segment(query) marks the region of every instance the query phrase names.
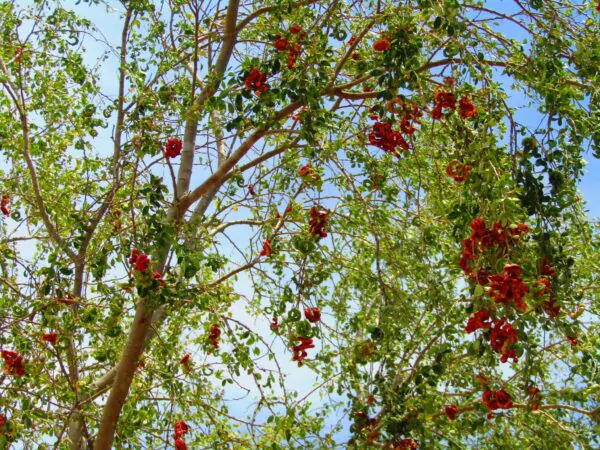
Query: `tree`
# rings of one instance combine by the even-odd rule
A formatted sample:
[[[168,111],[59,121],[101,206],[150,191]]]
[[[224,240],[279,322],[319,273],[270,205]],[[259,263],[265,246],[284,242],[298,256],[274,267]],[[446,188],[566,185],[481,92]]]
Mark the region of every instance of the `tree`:
[[[178,0],[167,2],[144,0],[73,5],[34,0],[30,5],[0,1],[0,144],[3,159],[2,188],[0,335],[4,372],[0,380],[0,448],[273,448],[549,448],[590,448],[599,444],[598,226],[587,218],[578,188],[588,149],[599,157],[598,7],[589,0],[489,2],[472,0],[355,1],[271,0],[262,2]],[[249,409],[236,408],[231,399],[241,392]],[[303,391],[296,383],[304,376],[315,383]]]

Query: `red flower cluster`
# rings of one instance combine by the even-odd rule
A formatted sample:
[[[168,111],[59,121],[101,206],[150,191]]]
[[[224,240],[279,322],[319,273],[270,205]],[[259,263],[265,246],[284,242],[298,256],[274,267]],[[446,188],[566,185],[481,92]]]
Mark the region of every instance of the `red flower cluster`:
[[[42,334],[42,340],[49,343],[54,346],[57,345],[58,341],[58,336],[56,332],[48,332],[50,333],[46,333]]]
[[[396,444],[394,444],[393,449],[394,450],[416,450],[419,448],[418,443],[414,440],[410,438],[406,438],[401,440]]]
[[[416,130],[415,124],[420,124],[419,118],[423,116],[423,113],[417,105],[404,102],[400,97],[394,97],[386,103],[386,110],[394,114],[402,115],[400,126],[401,131],[406,134],[413,134]],[[370,118],[374,120],[379,120],[379,115],[374,115]]]
[[[271,241],[269,240],[265,240],[263,244],[263,249],[261,250],[260,255],[261,256],[271,257],[272,256],[272,252]]]
[[[442,91],[438,91],[435,95],[435,101],[436,105],[433,110],[431,114],[433,119],[437,120],[441,119],[442,115],[442,111],[444,108],[449,109],[456,110],[456,96],[452,93]]]
[[[418,119],[423,116],[423,112],[419,108],[417,105],[412,105],[410,110],[405,109],[404,117],[401,120],[400,128],[403,133],[411,135],[415,133],[416,129],[414,125],[416,123],[420,124],[421,123]]]
[[[475,313],[473,317],[469,318],[465,329],[467,333],[471,333],[479,329],[487,329],[491,328],[492,324],[490,313],[485,309],[481,309]]]
[[[166,283],[161,274],[159,271],[155,270],[154,272],[153,270],[152,278],[153,280],[159,282],[162,287],[166,287]]]
[[[390,40],[386,38],[383,38],[379,39],[373,43],[373,49],[376,51],[381,52],[389,50],[391,46]]]
[[[357,430],[364,433],[365,437],[365,444],[369,447],[376,445],[377,440],[381,437],[381,433],[378,428],[379,423],[379,419],[375,417],[369,417],[365,412],[361,411],[356,411],[353,415],[355,419],[355,426]]]
[[[461,163],[457,160],[453,160],[446,166],[446,174],[457,182],[461,182],[465,181],[469,174],[471,170],[471,166],[467,164],[467,165]]]
[[[278,322],[278,318],[277,316],[273,316],[272,321],[270,325],[270,329],[273,331],[277,331],[279,329],[280,325]]]
[[[139,250],[134,248],[131,255],[129,259],[130,264],[134,265],[134,270],[141,272],[146,272],[147,269],[150,263],[149,257],[145,254],[139,252]]]
[[[291,34],[301,34],[301,36],[302,36],[301,31],[302,33],[302,28],[300,25],[296,24],[295,24],[291,26],[289,30]]]
[[[327,236],[327,232],[325,229],[328,219],[328,212],[325,210],[320,210],[317,206],[313,206],[310,211],[309,231],[313,236],[317,236],[323,238]]]
[[[9,200],[8,196],[4,195],[3,195],[0,202],[0,210],[4,215],[8,217],[10,214],[10,212],[8,208],[7,207]]]
[[[274,45],[277,50],[281,52],[288,50],[288,56],[287,54],[288,64],[288,68],[291,69],[295,67],[297,58],[299,57],[303,50],[303,46],[301,42],[293,42],[291,43],[288,39],[284,38],[280,35],[276,35]],[[302,27],[296,24],[289,28],[290,34],[294,35],[298,35],[298,39],[301,40],[306,37],[306,33],[302,31]]]
[[[268,90],[268,86],[266,83],[266,76],[258,69],[252,68],[247,76],[244,81],[246,88],[254,90],[255,94],[258,95]]]
[[[315,307],[310,307],[312,308],[305,308],[304,310],[304,314],[307,320],[311,323],[315,323],[321,320],[321,312],[319,308]]]
[[[25,368],[23,364],[23,356],[19,355],[17,352],[9,350],[2,350],[1,355],[5,362],[4,372],[9,375],[21,376],[25,375]]]
[[[221,335],[221,331],[217,326],[213,325],[214,326],[211,326],[208,338],[216,349],[219,348],[218,341]]]
[[[274,48],[275,47],[277,51],[284,51],[287,49],[289,42],[287,39],[283,38],[279,34],[275,36]]]
[[[165,148],[164,153],[165,157],[169,158],[173,158],[179,156],[182,150],[183,145],[181,140],[177,138],[172,137],[167,140],[165,144]]]
[[[302,52],[303,48],[301,43],[299,42],[290,43],[290,41],[278,34],[275,38],[274,46],[276,50],[282,52],[288,50],[288,68],[291,69],[295,67],[296,61],[298,57]],[[302,30],[301,26],[295,25],[290,28],[290,32],[292,35],[299,34],[299,38],[302,39],[306,36],[306,33],[300,33]]]
[[[556,276],[557,273],[555,268],[551,266],[550,267],[550,262],[547,258],[543,258],[541,262],[540,263],[540,271],[541,275],[545,276],[552,277]]]
[[[463,241],[463,249],[459,265],[467,275],[472,275],[472,271],[469,265],[470,261],[476,260],[479,255],[486,250],[496,245],[501,246],[506,250],[514,243],[516,238],[529,231],[529,227],[525,224],[519,223],[516,228],[504,227],[499,221],[495,222],[492,228],[488,229],[485,222],[482,218],[478,217],[473,220],[470,225],[472,230],[471,236]],[[485,285],[487,282],[479,284]],[[483,280],[487,280],[486,276]]]
[[[505,319],[495,320],[491,319],[490,313],[485,309],[481,309],[468,319],[465,329],[467,333],[471,333],[479,329],[491,329],[490,338],[490,345],[494,350],[502,355],[500,360],[504,363],[511,357],[513,362],[517,362],[517,357],[513,347],[518,341],[518,337],[515,329]]]
[[[509,409],[513,407],[512,400],[509,394],[501,389],[497,391],[487,390],[483,392],[482,398],[482,402],[485,404],[489,411],[488,418],[491,418],[493,410],[500,409]]]
[[[184,435],[189,431],[189,427],[184,420],[180,420],[174,424],[174,432],[175,430],[174,438],[177,439],[181,438]]]
[[[14,61],[17,63],[21,63],[21,56],[23,53],[24,49],[22,48],[17,48],[15,51],[15,56]]]
[[[295,67],[297,58],[299,57],[302,52],[303,48],[301,43],[295,43],[290,46],[288,56],[288,67],[289,69],[293,69]]]
[[[493,226],[492,232],[496,244],[502,246],[506,249],[508,249],[510,245],[514,243],[517,238],[529,232],[529,228],[528,225],[521,223],[517,223],[516,228],[506,227],[502,226],[501,222],[496,222]]]
[[[320,179],[319,175],[315,169],[314,169],[310,163],[300,168],[298,172],[298,176],[300,177],[303,182],[309,185],[314,185],[318,183]]]
[[[369,417],[364,425],[360,425],[359,428],[361,430],[367,429],[366,431],[365,444],[370,447],[376,445],[377,441],[381,435],[381,432],[377,428],[379,424],[379,419],[376,417]]]
[[[459,104],[459,110],[461,118],[465,119],[474,117],[476,115],[477,111],[475,107],[469,98],[465,97],[460,99]]]
[[[299,367],[303,365],[303,361],[308,355],[306,350],[310,348],[314,348],[313,339],[311,338],[299,337],[296,339],[302,343],[298,345],[293,346],[293,350],[294,354],[292,360],[293,361],[297,361]]]
[[[513,362],[517,362],[518,359],[514,350],[514,346],[518,341],[518,337],[515,329],[504,318],[495,322],[490,334],[490,344],[495,351],[501,354],[501,362],[505,363],[509,358],[513,358]]]
[[[529,292],[529,288],[523,281],[521,277],[521,267],[517,264],[505,264],[503,274],[492,275],[490,278],[490,288],[489,295],[493,298],[495,302],[507,305],[512,304],[518,312],[523,312],[528,308],[522,297]]]
[[[470,265],[469,266],[470,261],[476,260],[478,256],[478,244],[471,239],[472,238],[468,238],[463,241],[463,247],[460,260],[459,265],[467,275],[471,276],[472,272]]]
[[[542,307],[544,311],[548,316],[552,318],[556,318],[559,314],[561,307],[556,305],[555,304],[556,301],[553,297],[552,299],[545,301],[542,302]]]
[[[455,405],[450,405],[445,408],[444,411],[450,420],[456,420],[457,416],[460,414],[461,410]]]
[[[435,101],[436,105],[432,111],[431,115],[434,120],[439,120],[442,116],[443,109],[447,109],[456,110],[456,97],[454,93],[442,91],[438,91],[435,95]],[[461,118],[466,119],[474,117],[476,115],[477,111],[471,100],[467,97],[464,97],[459,100],[459,111]],[[453,79],[451,83],[446,83],[450,86],[453,86]]]
[[[307,165],[302,166],[298,172],[298,176],[303,179],[310,177],[311,177],[315,174],[314,169],[313,169],[311,164],[307,164]]]
[[[5,415],[1,414],[0,415],[0,430],[3,427],[6,422],[6,418]]]
[[[472,230],[471,239],[476,242],[480,242],[483,250],[490,247],[494,245],[494,239],[490,229],[488,231],[485,221],[481,217],[477,217],[471,222],[470,226]]]
[[[184,368],[184,370],[186,373],[190,371],[191,369],[190,367],[191,355],[187,353],[181,358],[180,363]]]
[[[500,222],[495,222],[493,231],[497,234],[496,240],[507,248],[512,243],[514,243],[515,239],[529,232],[529,226],[522,223],[518,223],[515,228],[508,227],[502,228],[502,227]]]
[[[174,444],[176,450],[187,450],[188,448],[185,442],[181,439],[176,439]]]
[[[542,297],[551,293],[552,287],[552,281],[546,278],[542,277],[536,281],[536,284],[541,287],[540,288],[535,294],[536,297]]]
[[[399,145],[404,151],[408,151],[409,145],[399,131],[392,130],[391,123],[377,122],[373,126],[372,131],[368,136],[370,144],[379,148],[399,158],[400,154],[396,149]]]

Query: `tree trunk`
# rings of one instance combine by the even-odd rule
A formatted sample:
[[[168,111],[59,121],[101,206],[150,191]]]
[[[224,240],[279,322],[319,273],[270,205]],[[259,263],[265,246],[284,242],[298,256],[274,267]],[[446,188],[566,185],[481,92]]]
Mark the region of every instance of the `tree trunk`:
[[[145,338],[152,321],[152,312],[147,309],[144,301],[142,300],[137,304],[136,312],[131,331],[118,365],[114,382],[104,410],[102,421],[94,445],[94,450],[109,450],[111,449],[120,413],[125,402],[135,373],[137,368],[139,359],[143,351]]]

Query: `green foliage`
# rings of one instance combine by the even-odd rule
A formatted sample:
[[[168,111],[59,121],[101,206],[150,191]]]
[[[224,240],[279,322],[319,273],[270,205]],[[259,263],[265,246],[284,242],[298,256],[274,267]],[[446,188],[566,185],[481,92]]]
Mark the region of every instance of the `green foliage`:
[[[3,211],[0,227],[0,339],[6,371],[0,378],[0,448],[82,448],[110,435],[107,411],[117,406],[119,422],[107,448],[164,448],[180,437],[188,448],[407,448],[412,439],[424,448],[592,448],[598,446],[599,225],[587,217],[579,188],[588,148],[598,158],[598,20],[592,2],[499,2],[441,0],[330,2],[279,0],[260,2],[132,1],[114,4],[93,0],[68,6],[54,2],[0,3],[0,189]],[[133,378],[122,404],[108,397],[114,374]],[[498,408],[486,396],[501,390],[512,398],[510,407]],[[490,320],[468,333],[464,327],[485,312]],[[175,423],[184,419],[191,428],[175,438]],[[459,410],[453,421],[450,405]]]

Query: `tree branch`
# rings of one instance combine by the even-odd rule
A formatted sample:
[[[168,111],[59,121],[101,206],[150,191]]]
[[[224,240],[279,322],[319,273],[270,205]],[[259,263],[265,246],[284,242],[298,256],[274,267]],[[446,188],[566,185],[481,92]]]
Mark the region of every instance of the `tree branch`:
[[[94,446],[94,450],[110,450],[113,442],[119,416],[124,405],[136,370],[139,358],[143,350],[155,314],[146,305],[146,300],[142,298],[138,304],[135,317],[122,355],[116,369],[115,378],[104,411],[98,434]],[[230,0],[228,6],[225,30],[223,37],[223,45],[217,61],[215,71],[217,75],[212,83],[207,84],[198,101],[198,107],[217,90],[232,53],[236,38],[235,27],[237,20],[239,0]],[[187,157],[193,164],[193,153],[195,145],[195,131],[198,119],[194,116],[189,120],[188,128],[194,131],[192,139],[188,141],[188,152],[192,152]],[[178,192],[187,190],[185,172],[192,169],[183,163],[180,172],[182,184],[176,188]],[[159,268],[163,269],[168,251],[162,248],[157,251],[159,258]],[[172,209],[169,213],[170,218],[176,220],[180,218],[176,213],[178,209]]]
[[[178,207],[178,219],[181,219],[189,207],[213,187],[222,184],[226,178],[227,172],[237,164],[256,142],[257,142],[268,132],[268,126],[265,125],[254,132],[245,142],[241,144],[235,152],[210,176],[199,186],[189,194],[180,199]],[[277,121],[288,115],[302,105],[302,101],[297,101],[284,108],[271,119]]]
[[[115,131],[113,150],[113,162],[112,166],[113,176],[113,183],[105,200],[94,216],[86,231],[85,237],[76,258],[74,285],[74,295],[76,299],[83,295],[83,281],[85,273],[87,250],[95,231],[112,204],[115,195],[119,187],[120,181],[119,163],[121,151],[121,140],[125,116],[124,107],[127,45],[129,29],[132,13],[132,9],[127,9],[123,26],[121,40],[119,91],[117,111],[117,120]],[[70,418],[68,434],[70,441],[70,450],[81,450],[83,446],[83,418],[79,410],[79,397],[77,386],[79,377],[75,347],[72,336],[70,334],[67,352],[71,382],[75,389],[75,404]],[[78,304],[74,304],[71,308],[76,309]]]
[[[120,414],[127,397],[138,364],[139,358],[143,350],[144,342],[152,321],[152,312],[147,309],[144,299],[137,304],[136,313],[127,342],[124,348],[123,353],[116,368],[115,379],[105,406],[98,433],[94,443],[94,450],[111,450],[117,425]]]
[[[0,68],[7,78],[2,83],[9,93],[18,111],[22,128],[23,142],[23,153],[29,173],[34,193],[37,208],[42,218],[44,224],[51,238],[60,249],[64,251],[72,261],[76,261],[76,256],[59,234],[56,228],[50,219],[42,196],[38,178],[37,171],[30,154],[30,144],[29,127],[25,102],[23,96],[19,101],[18,89],[10,80],[10,74],[3,60],[0,58]]]

